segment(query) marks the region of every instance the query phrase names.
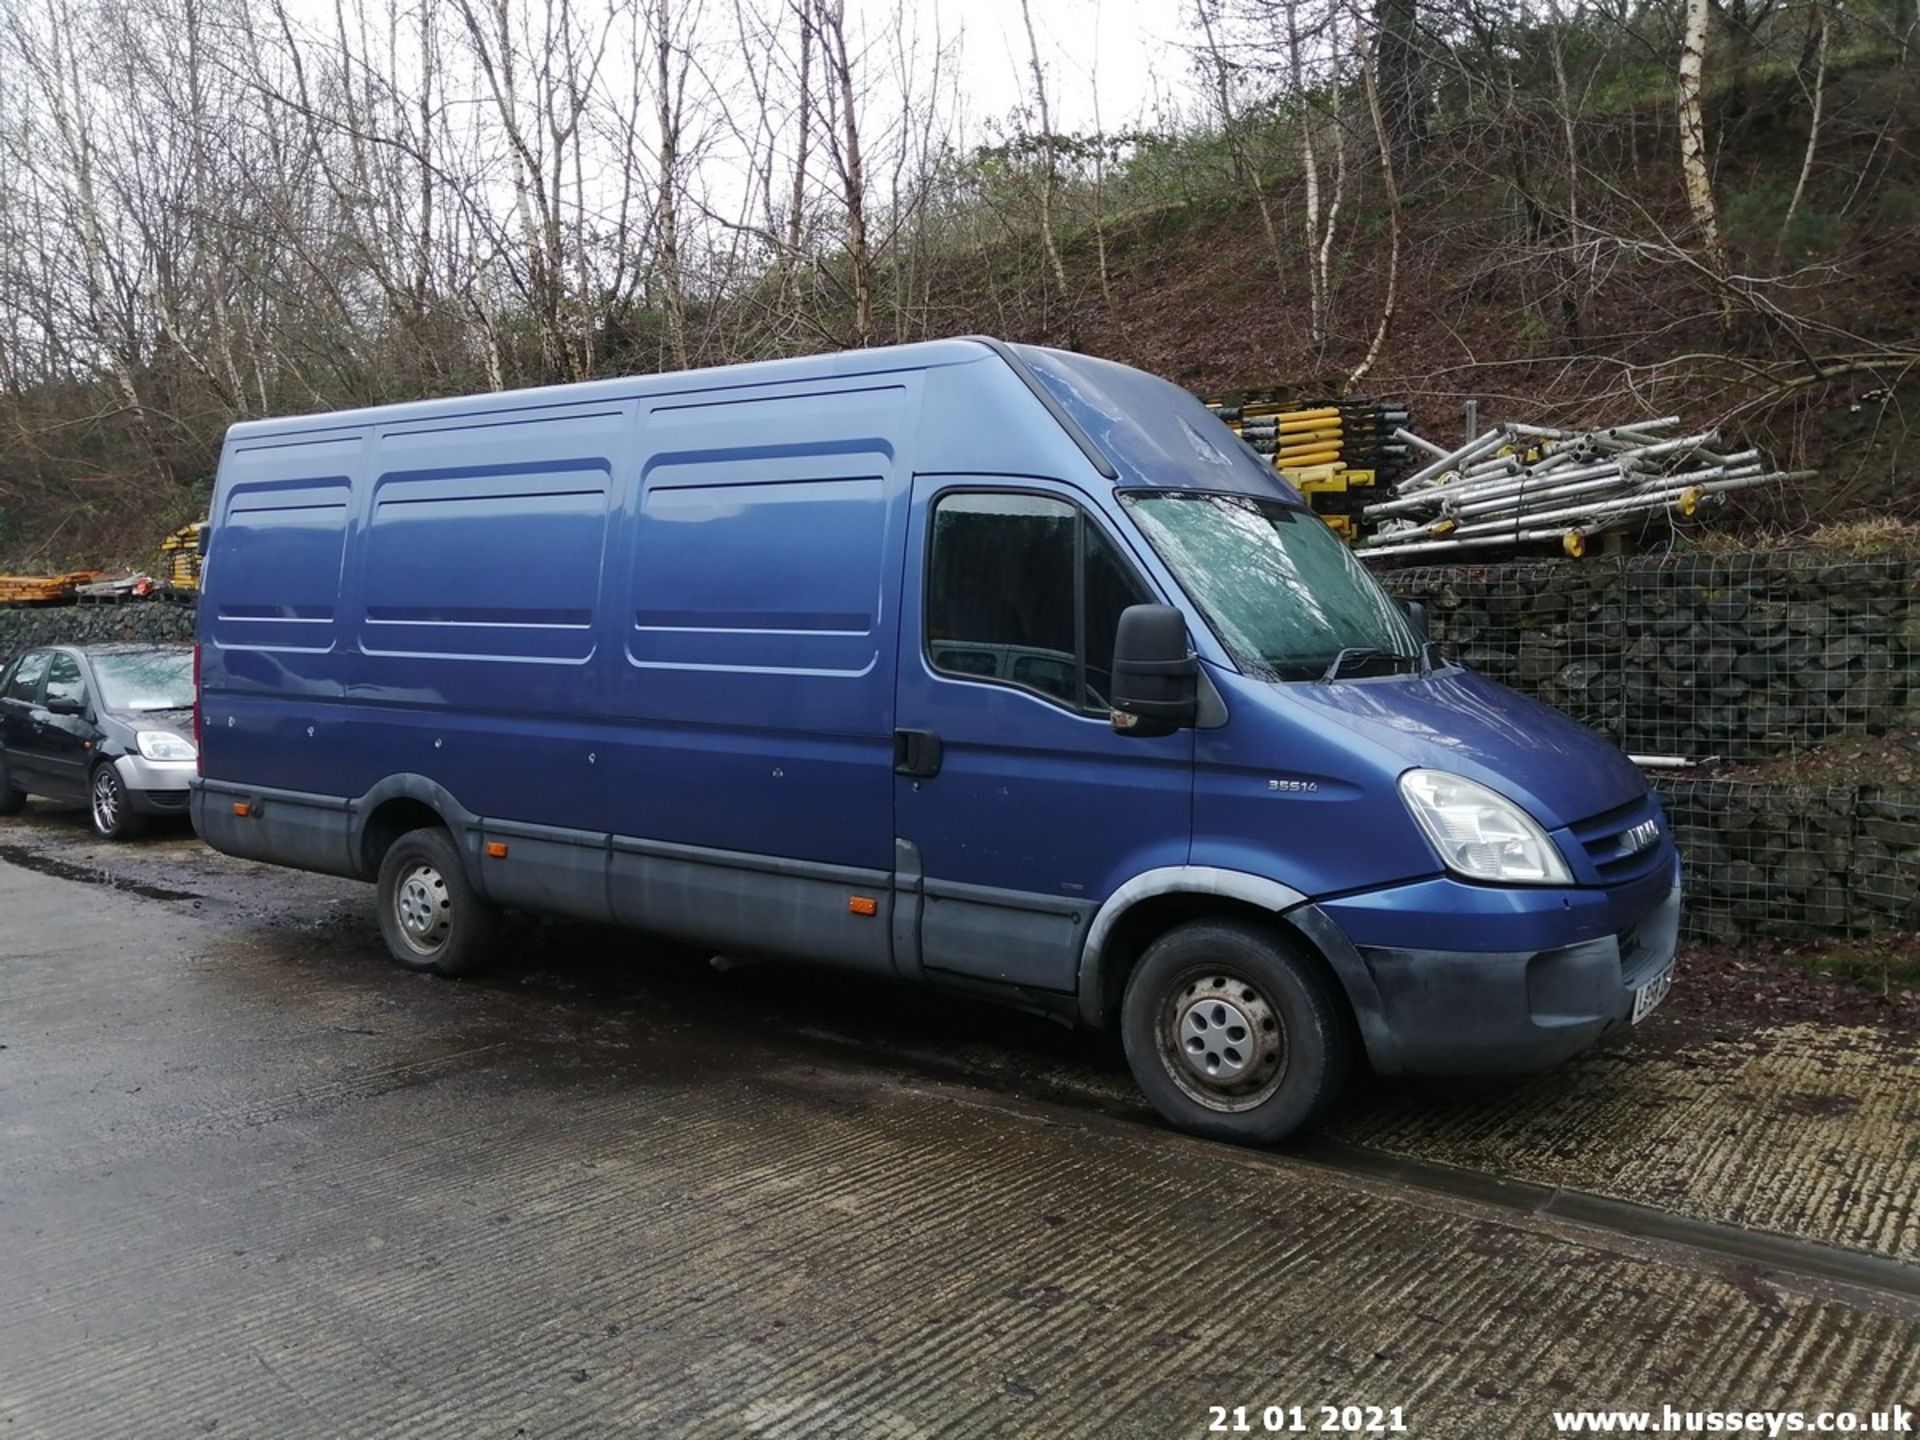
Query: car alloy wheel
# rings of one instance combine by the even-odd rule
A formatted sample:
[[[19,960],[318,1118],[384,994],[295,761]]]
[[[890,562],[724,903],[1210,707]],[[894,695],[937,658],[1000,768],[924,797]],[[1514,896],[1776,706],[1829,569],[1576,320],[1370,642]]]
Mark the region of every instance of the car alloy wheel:
[[[90,790],[92,816],[96,830],[103,836],[113,836],[119,829],[123,813],[123,802],[116,776],[110,767],[103,765],[95,773]]]

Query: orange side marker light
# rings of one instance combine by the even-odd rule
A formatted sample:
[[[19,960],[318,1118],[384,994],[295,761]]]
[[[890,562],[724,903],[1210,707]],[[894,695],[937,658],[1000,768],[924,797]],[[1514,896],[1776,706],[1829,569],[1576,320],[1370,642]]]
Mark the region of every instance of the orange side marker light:
[[[243,818],[248,817],[251,813],[251,805],[247,802],[234,802],[233,807],[233,812],[235,816]]]
[[[848,909],[850,913],[861,916],[871,917],[877,915],[878,905],[877,900],[872,897],[854,895],[849,897],[848,904]]]
[[[487,858],[504,859],[508,854],[508,844],[501,842],[487,842],[484,847]]]

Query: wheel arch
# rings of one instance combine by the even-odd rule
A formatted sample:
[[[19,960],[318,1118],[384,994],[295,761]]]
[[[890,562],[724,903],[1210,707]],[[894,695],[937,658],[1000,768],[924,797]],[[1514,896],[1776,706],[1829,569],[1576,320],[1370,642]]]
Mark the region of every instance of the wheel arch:
[[[418,774],[400,774],[384,778],[354,804],[350,841],[352,858],[363,880],[376,877],[388,849],[403,835],[416,828],[437,826],[448,831],[471,881],[476,875],[477,817],[463,807],[445,786]]]
[[[1379,991],[1362,957],[1336,925],[1302,893],[1271,878],[1215,867],[1182,865],[1148,870],[1121,885],[1102,905],[1090,924],[1080,959],[1077,990],[1079,1018],[1087,1027],[1110,1028],[1117,1016],[1128,976],[1149,945],[1173,926],[1196,918],[1243,918],[1264,925],[1291,942],[1334,983],[1374,1068],[1388,1074],[1399,1068]]]

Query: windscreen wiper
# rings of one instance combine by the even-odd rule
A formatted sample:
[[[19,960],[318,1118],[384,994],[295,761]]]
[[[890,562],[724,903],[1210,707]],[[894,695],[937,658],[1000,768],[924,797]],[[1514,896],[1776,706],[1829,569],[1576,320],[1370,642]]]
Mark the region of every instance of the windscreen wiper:
[[[1361,664],[1384,658],[1398,665],[1406,665],[1417,673],[1430,674],[1437,664],[1437,652],[1430,643],[1411,655],[1396,651],[1385,651],[1377,647],[1365,646],[1344,647],[1338,653],[1320,678],[1323,683],[1337,680],[1347,663]]]
[[[1364,646],[1348,646],[1339,650],[1321,677],[1323,683],[1334,681],[1338,676],[1344,664],[1350,660],[1362,662],[1378,657],[1382,653],[1378,647]]]

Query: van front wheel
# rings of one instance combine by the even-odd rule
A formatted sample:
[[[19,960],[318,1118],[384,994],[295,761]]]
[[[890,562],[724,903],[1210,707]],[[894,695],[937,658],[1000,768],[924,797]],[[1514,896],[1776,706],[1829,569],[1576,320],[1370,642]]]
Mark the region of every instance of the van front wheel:
[[[1142,1091],[1168,1123],[1190,1133],[1241,1144],[1272,1144],[1309,1129],[1323,1117],[1344,1087],[1351,1061],[1351,1043],[1337,997],[1311,964],[1260,927],[1236,921],[1193,921],[1174,928],[1148,947],[1129,979],[1122,1006],[1122,1033],[1129,1064]]]
[[[470,886],[452,838],[441,828],[420,828],[407,833],[394,842],[382,860],[377,881],[377,905],[382,933],[393,959],[404,968],[444,976],[466,975],[484,967],[492,957],[497,931],[497,912]]]

